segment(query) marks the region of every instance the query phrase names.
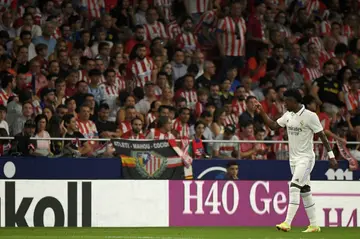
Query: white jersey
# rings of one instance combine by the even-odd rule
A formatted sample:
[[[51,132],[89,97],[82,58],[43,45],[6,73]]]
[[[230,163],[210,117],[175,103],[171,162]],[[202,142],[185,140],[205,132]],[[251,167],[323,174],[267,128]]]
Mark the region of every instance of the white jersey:
[[[308,110],[303,106],[299,112],[295,113],[287,111],[282,117],[277,120],[277,123],[282,127],[286,127],[289,140],[289,148],[290,162],[298,159],[308,159],[310,160],[315,159],[315,156],[313,144],[313,139],[314,133],[322,132],[323,128],[318,117],[316,113]]]

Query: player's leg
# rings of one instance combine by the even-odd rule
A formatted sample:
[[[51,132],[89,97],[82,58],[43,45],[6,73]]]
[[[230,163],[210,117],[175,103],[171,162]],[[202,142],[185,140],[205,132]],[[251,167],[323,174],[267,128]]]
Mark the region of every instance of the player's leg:
[[[303,232],[319,232],[321,231],[320,227],[317,226],[316,210],[315,203],[312,196],[310,184],[310,176],[309,174],[306,184],[301,189],[301,197],[303,201],[304,207],[305,209],[310,222],[310,226]],[[311,172],[314,166],[315,162],[316,161],[313,161],[313,165],[312,165],[311,170]]]
[[[293,203],[295,197],[296,199],[296,195],[294,198],[294,193],[291,193],[292,190],[294,190],[292,186],[295,186],[292,184],[290,185],[289,194],[289,204],[287,214],[289,214],[289,209],[291,206],[291,204],[293,208],[294,207],[298,206],[299,203],[294,203],[298,205],[295,205]],[[284,222],[275,226],[279,230],[285,231],[286,232],[291,230],[291,222],[289,223],[286,221]],[[290,162],[290,164],[291,174],[294,175],[296,167],[296,165],[294,162]],[[291,210],[291,211],[292,212],[294,209]],[[293,198],[292,196],[293,194]],[[287,217],[288,219],[288,216]]]
[[[289,193],[289,204],[287,212],[287,214],[285,222],[290,226],[296,214],[300,204],[300,195],[301,189],[305,184],[308,180],[312,167],[311,163],[309,161],[299,160],[294,169],[293,175],[290,186]]]

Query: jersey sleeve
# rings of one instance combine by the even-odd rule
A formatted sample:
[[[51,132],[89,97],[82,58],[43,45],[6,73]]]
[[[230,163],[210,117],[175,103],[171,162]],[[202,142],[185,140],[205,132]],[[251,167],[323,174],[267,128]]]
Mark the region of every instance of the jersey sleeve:
[[[288,115],[288,112],[287,112],[281,116],[276,122],[283,128],[286,127]]]
[[[320,121],[318,116],[314,113],[310,113],[312,114],[309,114],[308,123],[309,128],[315,133],[319,133],[319,132],[323,131],[323,128]]]

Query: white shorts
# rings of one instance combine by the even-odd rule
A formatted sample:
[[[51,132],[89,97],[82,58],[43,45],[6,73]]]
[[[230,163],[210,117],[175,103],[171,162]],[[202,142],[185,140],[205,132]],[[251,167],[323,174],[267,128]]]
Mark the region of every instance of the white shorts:
[[[306,185],[310,185],[310,175],[314,167],[315,163],[315,159],[298,159],[293,162],[290,163],[290,165],[292,176],[291,183],[293,183],[302,187]]]

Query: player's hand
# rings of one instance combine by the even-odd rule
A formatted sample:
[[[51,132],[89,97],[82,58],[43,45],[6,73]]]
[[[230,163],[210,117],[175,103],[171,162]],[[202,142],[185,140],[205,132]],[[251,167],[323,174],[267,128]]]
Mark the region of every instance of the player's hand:
[[[331,158],[329,159],[330,163],[330,168],[335,169],[339,168],[338,167],[338,163],[336,159],[335,158]]]
[[[257,113],[260,114],[264,112],[264,110],[260,102],[256,101],[254,105],[254,108]]]

